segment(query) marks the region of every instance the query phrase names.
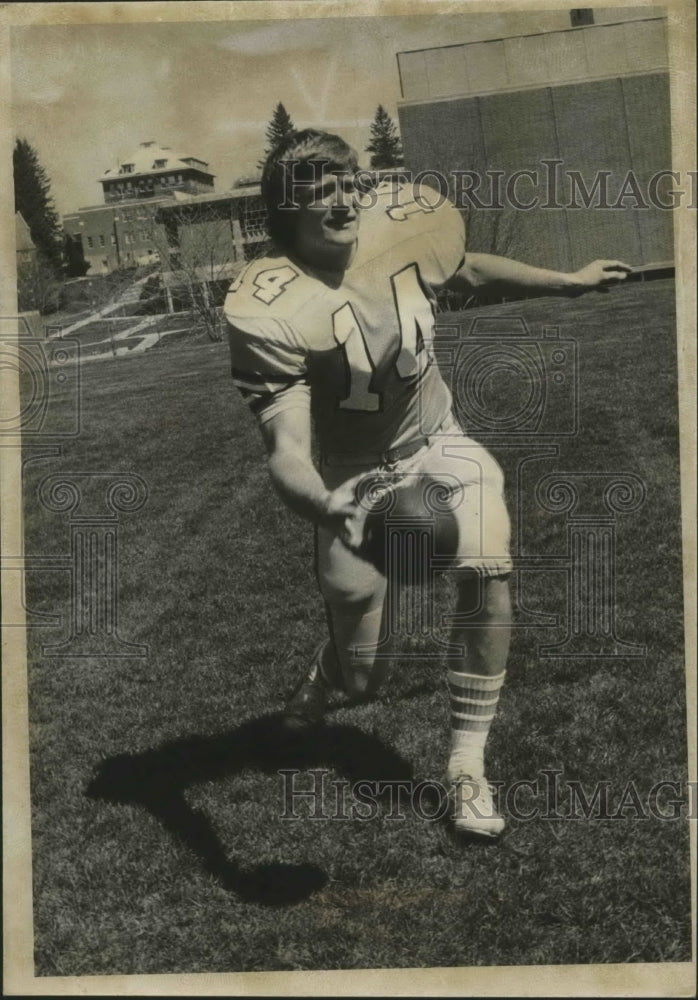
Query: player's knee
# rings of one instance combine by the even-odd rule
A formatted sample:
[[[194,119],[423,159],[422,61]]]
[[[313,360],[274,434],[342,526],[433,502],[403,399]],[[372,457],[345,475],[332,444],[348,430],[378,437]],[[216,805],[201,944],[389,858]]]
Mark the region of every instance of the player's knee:
[[[332,606],[341,607],[349,606],[355,608],[361,605],[369,605],[381,603],[385,586],[384,579],[377,580],[371,575],[347,577],[339,575],[326,575],[320,579],[320,587],[323,598]]]
[[[509,583],[510,573],[503,571],[491,572],[484,572],[470,568],[464,568],[457,571],[456,582],[459,612],[468,614],[476,617],[483,614],[487,615],[494,612],[501,616],[510,609],[510,602]]]
[[[503,470],[499,464],[492,456],[488,454],[482,470],[482,479],[484,490],[491,495],[499,497],[503,497],[504,493],[505,479]]]

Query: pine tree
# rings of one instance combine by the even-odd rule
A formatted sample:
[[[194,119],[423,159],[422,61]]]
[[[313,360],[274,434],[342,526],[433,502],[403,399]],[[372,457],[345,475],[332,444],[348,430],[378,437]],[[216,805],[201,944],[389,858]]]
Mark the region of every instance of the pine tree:
[[[25,139],[17,139],[13,154],[15,206],[15,211],[19,211],[30,229],[31,236],[41,258],[56,274],[60,273],[62,262],[63,235],[60,220],[50,193],[50,181],[33,147]]]
[[[286,110],[283,104],[279,102],[276,107],[266,131],[266,136],[267,144],[264,150],[264,155],[263,159],[259,161],[258,166],[262,168],[268,155],[276,146],[281,141],[296,130],[293,122],[289,114]]]
[[[370,128],[371,140],[366,147],[366,151],[372,154],[370,164],[374,169],[382,169],[401,166],[403,162],[402,143],[395,123],[380,103]]]

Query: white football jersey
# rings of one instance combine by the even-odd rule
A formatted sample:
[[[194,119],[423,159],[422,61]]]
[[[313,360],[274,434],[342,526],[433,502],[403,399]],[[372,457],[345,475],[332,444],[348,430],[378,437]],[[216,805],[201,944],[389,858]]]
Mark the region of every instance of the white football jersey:
[[[317,437],[324,453],[347,455],[376,454],[437,430],[451,410],[451,397],[429,349],[434,330],[433,287],[443,284],[464,262],[465,230],[459,211],[431,189],[387,183],[371,192],[372,202],[360,211],[357,251],[340,284],[334,285],[301,262],[277,252],[249,264],[231,287],[224,306],[230,337],[232,371],[235,382],[262,423],[284,408],[311,403]]]

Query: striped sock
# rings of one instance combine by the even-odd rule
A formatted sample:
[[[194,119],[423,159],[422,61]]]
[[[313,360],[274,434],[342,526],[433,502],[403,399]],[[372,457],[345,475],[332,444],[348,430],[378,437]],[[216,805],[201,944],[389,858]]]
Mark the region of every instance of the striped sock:
[[[484,751],[490,727],[495,715],[500,692],[505,676],[505,670],[494,676],[477,675],[449,670],[447,677],[451,709],[451,751],[448,767],[448,780],[453,780],[460,775],[468,775],[475,778],[484,776]]]

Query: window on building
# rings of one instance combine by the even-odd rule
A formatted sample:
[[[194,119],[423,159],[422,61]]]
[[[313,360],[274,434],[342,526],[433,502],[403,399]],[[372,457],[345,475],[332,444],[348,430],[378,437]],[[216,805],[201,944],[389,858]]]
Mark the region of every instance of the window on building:
[[[105,237],[102,233],[99,236],[99,243],[101,247],[105,247]]]
[[[267,214],[261,198],[256,197],[242,199],[238,202],[239,208],[239,215],[242,232],[244,238],[259,238],[267,236]]]
[[[88,235],[86,239],[87,239],[87,244],[88,248],[93,248],[94,243],[93,241],[93,237]]]
[[[182,174],[177,174],[176,177],[177,182],[181,182],[182,180]]]
[[[123,163],[120,169],[120,173],[133,173],[135,168],[135,164],[131,163]]]
[[[111,234],[111,239],[110,237],[111,243],[111,245],[114,246],[116,245],[116,238],[115,234]]]
[[[161,169],[166,167],[167,163],[167,159],[155,159],[153,166],[154,169]]]
[[[593,8],[579,8],[570,10],[570,19],[572,27],[594,24],[594,12]]]

